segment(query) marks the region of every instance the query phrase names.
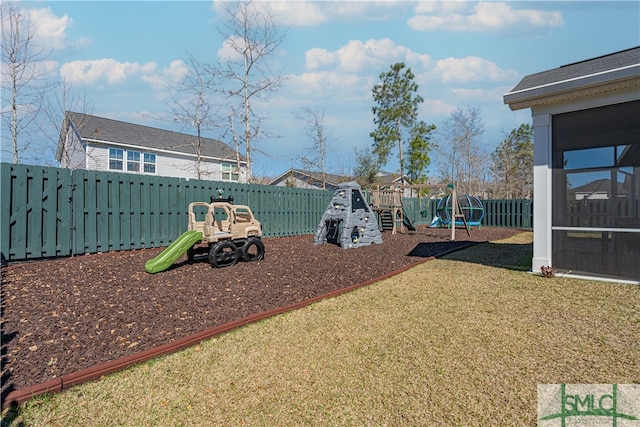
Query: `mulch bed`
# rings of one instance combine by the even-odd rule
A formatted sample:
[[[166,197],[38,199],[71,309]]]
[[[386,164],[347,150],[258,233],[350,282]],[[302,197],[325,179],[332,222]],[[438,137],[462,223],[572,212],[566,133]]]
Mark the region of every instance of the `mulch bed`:
[[[242,262],[229,268],[215,269],[205,262],[188,263],[185,255],[165,272],[150,275],[144,271],[144,263],[161,252],[161,248],[78,256],[71,258],[10,264],[2,268],[2,390],[19,390],[85,368],[158,346],[228,322],[276,308],[283,307],[376,278],[407,266],[475,242],[498,240],[514,234],[519,230],[487,227],[472,230],[470,239],[464,230],[457,230],[457,241],[449,242],[450,230],[419,227],[417,232],[406,234],[383,233],[384,244],[344,250],[335,245],[312,245],[312,236],[264,239],[266,251],[264,260],[250,263]]]

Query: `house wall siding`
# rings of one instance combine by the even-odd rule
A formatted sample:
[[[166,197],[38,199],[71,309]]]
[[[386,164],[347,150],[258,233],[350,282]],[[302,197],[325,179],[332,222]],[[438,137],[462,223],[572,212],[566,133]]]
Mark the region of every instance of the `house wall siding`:
[[[65,147],[66,153],[63,153],[60,161],[62,167],[72,169],[80,169],[86,167],[86,152],[76,132],[70,129],[65,136]]]
[[[131,150],[143,153],[151,153],[156,154],[156,174],[150,174],[141,173],[141,175],[150,175],[170,177],[190,179],[196,179],[197,177],[194,157],[190,156],[175,154],[170,155],[140,148],[131,148]],[[92,144],[87,146],[87,156],[86,169],[90,170],[109,171],[109,146],[105,145],[100,145]],[[201,179],[223,181],[222,176],[222,166],[223,162],[208,160],[201,161]],[[244,169],[242,169],[240,175],[241,183],[245,176]],[[126,151],[128,148],[117,147]],[[126,153],[124,161],[126,165]]]

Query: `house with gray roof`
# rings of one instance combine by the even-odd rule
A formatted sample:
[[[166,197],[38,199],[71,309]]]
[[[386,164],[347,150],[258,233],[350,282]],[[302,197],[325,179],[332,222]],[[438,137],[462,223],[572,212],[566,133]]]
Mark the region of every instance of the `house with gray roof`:
[[[267,185],[280,186],[286,186],[296,188],[324,189],[334,191],[338,188],[338,184],[353,181],[355,177],[349,176],[325,173],[292,168],[270,181]],[[382,187],[408,183],[407,179],[401,181],[399,175],[383,171],[378,171],[375,182],[371,185],[379,188]],[[407,189],[405,197],[411,197],[411,192]]]
[[[326,190],[335,191],[341,182],[347,182],[353,179],[350,177],[313,171],[309,171],[292,168],[270,181],[267,185],[279,186],[283,186],[295,188],[326,189]]]
[[[640,153],[640,46],[525,76],[503,99],[512,110],[531,108],[534,133],[534,238],[532,267],[534,272],[539,272],[541,268],[551,266],[563,274],[640,284]]]
[[[119,172],[147,175],[226,181],[245,182],[246,173],[246,159],[229,146],[219,140],[180,133],[81,113],[67,112],[60,137],[56,158],[64,168]]]

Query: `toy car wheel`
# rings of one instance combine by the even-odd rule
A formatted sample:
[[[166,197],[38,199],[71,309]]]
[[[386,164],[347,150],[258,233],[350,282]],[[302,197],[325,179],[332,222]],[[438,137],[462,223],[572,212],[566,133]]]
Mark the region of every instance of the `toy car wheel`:
[[[236,264],[238,260],[238,250],[236,245],[230,241],[223,241],[211,246],[209,253],[209,261],[212,267],[219,268],[232,266]]]
[[[259,261],[263,259],[265,252],[265,248],[263,242],[258,238],[249,238],[245,243],[242,248],[242,256],[245,261]]]

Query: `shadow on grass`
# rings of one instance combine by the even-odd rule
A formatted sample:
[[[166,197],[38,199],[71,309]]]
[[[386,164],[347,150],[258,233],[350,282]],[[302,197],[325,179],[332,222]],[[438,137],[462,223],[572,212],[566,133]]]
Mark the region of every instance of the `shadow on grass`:
[[[438,258],[446,254],[468,247],[474,243],[467,241],[450,241],[446,242],[426,242],[417,244],[406,256],[426,258],[433,257]]]
[[[460,261],[480,264],[488,266],[520,271],[530,271],[533,248],[533,243],[501,243],[487,242],[474,244],[462,250],[457,251],[444,255],[440,259]]]

